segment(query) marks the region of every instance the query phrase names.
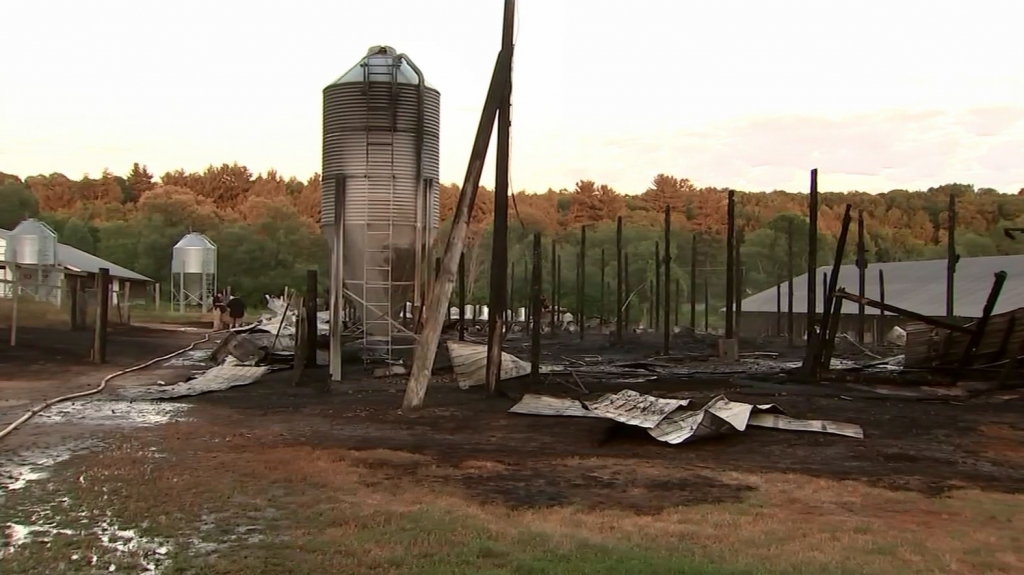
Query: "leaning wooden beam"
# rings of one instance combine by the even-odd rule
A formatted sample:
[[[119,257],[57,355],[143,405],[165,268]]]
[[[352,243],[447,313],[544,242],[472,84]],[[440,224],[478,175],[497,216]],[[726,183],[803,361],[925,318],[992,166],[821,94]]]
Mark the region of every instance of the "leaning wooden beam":
[[[421,408],[425,397],[438,347],[444,316],[444,308],[451,295],[459,260],[462,254],[471,214],[498,110],[499,101],[509,80],[507,62],[512,54],[502,50],[498,57],[485,102],[466,174],[454,216],[452,228],[447,241],[440,271],[427,304],[424,325],[415,349],[413,364],[403,402],[403,410],[407,412]]]
[[[891,313],[908,319],[916,321],[935,327],[966,334],[973,334],[974,330],[972,328],[959,325],[946,321],[927,316],[889,304],[873,300],[869,298],[846,292],[843,288],[839,288],[836,292],[835,296],[858,304],[862,302],[868,307]]]
[[[831,272],[826,283],[827,289],[823,302],[823,312],[820,326],[818,333],[822,336],[817,342],[817,347],[812,365],[812,375],[818,375],[823,365],[827,370],[828,363],[822,363],[828,343],[827,338],[831,327],[830,318],[836,291],[838,287],[838,280],[845,252],[845,247],[852,219],[851,215],[852,205],[848,203],[845,207],[841,230],[838,239]]]

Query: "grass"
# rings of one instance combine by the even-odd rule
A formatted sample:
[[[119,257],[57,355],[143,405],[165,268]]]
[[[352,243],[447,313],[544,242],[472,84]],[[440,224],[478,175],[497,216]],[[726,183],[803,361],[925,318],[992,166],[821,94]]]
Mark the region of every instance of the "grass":
[[[121,573],[148,560],[161,563],[164,573],[185,574],[302,573],[546,574],[635,573],[772,574],[933,573],[1002,574],[1024,573],[1024,497],[964,490],[938,500],[914,493],[885,491],[856,483],[782,474],[759,475],[718,472],[716,478],[755,487],[741,502],[669,508],[652,515],[571,506],[516,511],[475,501],[449,479],[466,474],[483,483],[507,467],[491,461],[468,462],[453,469],[421,455],[385,450],[359,452],[303,445],[281,439],[279,431],[193,423],[168,425],[153,435],[125,438],[115,450],[71,459],[52,479],[0,497],[0,523],[51,520],[62,529],[78,529],[102,521],[133,529],[152,543],[128,552],[110,550],[96,535],[73,538],[60,534],[49,544],[25,544],[3,559],[13,573],[78,573],[93,568],[69,557],[95,554],[102,569],[113,562]],[[567,458],[558,465],[567,472],[679,475],[687,471],[641,462]],[[152,550],[165,543],[172,552],[158,558]],[[155,445],[164,456],[152,457]]]

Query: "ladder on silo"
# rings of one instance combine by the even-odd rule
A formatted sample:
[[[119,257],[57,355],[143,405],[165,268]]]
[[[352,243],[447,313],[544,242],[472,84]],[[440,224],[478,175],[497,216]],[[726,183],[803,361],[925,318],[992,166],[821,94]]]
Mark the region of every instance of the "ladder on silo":
[[[364,214],[365,230],[363,263],[364,297],[362,318],[364,323],[363,352],[364,362],[377,358],[391,360],[395,327],[392,315],[394,205],[395,137],[397,118],[397,67],[394,58],[384,72],[364,66],[364,84],[367,120],[364,182],[367,195]],[[387,223],[371,221],[370,204],[370,177],[371,167],[384,167],[389,175],[388,214]],[[370,83],[382,83],[382,79],[390,83],[391,93],[388,103],[384,104],[371,103]],[[387,114],[390,128],[386,136],[375,138],[370,122],[382,112]],[[385,166],[378,161],[386,157]],[[380,339],[386,332],[386,338]]]

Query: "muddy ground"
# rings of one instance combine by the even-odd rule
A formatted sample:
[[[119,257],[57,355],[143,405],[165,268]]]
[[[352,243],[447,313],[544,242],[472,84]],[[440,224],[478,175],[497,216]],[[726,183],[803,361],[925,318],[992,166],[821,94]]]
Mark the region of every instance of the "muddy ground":
[[[486,398],[481,390],[458,390],[450,373],[436,375],[424,410],[411,418],[399,412],[405,382],[403,378],[375,379],[357,364],[348,367],[344,382],[325,395],[295,384],[294,372],[271,373],[255,384],[183,400],[192,406],[188,417],[240,431],[273,429],[280,445],[363,451],[380,449],[429,456],[376,463],[381,478],[416,475],[426,482],[455,482],[479,500],[514,507],[551,507],[570,503],[586,507],[621,508],[645,513],[680,505],[735,500],[750,487],[713,478],[706,472],[785,473],[858,481],[872,486],[937,495],[959,487],[1013,493],[1024,492],[1024,409],[1019,401],[885,401],[796,394],[748,394],[729,378],[664,378],[623,386],[611,380],[585,381],[591,394],[627,387],[642,392],[683,394],[699,404],[718,394],[755,403],[776,402],[793,417],[851,422],[864,426],[865,440],[822,434],[760,429],[718,439],[673,446],[657,442],[644,431],[596,419],[528,416],[505,413],[522,393],[529,391],[576,396],[566,376],[545,376],[542,382],[507,382],[502,396]],[[88,365],[82,333],[67,334],[63,344],[52,335],[27,333],[16,353],[0,347],[0,369],[18,377],[14,385],[3,384],[0,400],[38,399],[41,385],[50,398],[59,390],[95,386],[102,374],[177,349],[202,337],[188,332],[131,328],[111,333],[111,365]],[[629,345],[615,346],[596,334],[583,343],[572,337],[546,343],[545,360],[588,354],[617,359],[658,355],[660,338],[635,338]],[[31,425],[17,432],[37,445],[46,433],[56,434],[59,427]],[[440,475],[422,472],[419,467],[440,465],[473,471]],[[301,384],[322,381],[328,376],[325,367],[304,371]],[[659,469],[678,469],[678,473],[638,473],[636,461],[645,461]],[[171,376],[142,372],[140,379],[187,377],[188,367],[178,367]],[[24,405],[9,405],[0,414],[0,424],[24,411]],[[693,341],[675,347],[693,354],[709,345]],[[566,466],[565,458],[577,458],[588,465]],[[6,442],[5,448],[24,446],[23,441]],[[522,342],[512,341],[509,350],[518,352]],[[714,365],[714,361],[694,361],[694,366]]]
[[[697,406],[721,392],[735,400],[778,403],[793,417],[858,423],[865,429],[865,440],[815,433],[757,429],[719,439],[674,446],[656,441],[644,430],[595,419],[515,415],[506,412],[525,391],[576,397],[570,376],[544,376],[540,383],[524,381],[506,382],[501,397],[486,397],[482,391],[458,389],[451,374],[435,376],[423,411],[410,418],[400,412],[405,378],[373,379],[356,366],[328,396],[294,385],[293,373],[272,374],[253,385],[190,399],[192,416],[245,427],[273,428],[285,444],[339,449],[400,451],[430,457],[378,464],[381,478],[416,475],[420,466],[474,467],[477,462],[497,463],[494,473],[471,472],[430,479],[430,473],[419,473],[424,481],[457,482],[482,501],[517,507],[542,507],[569,504],[652,512],[672,506],[733,500],[749,487],[709,478],[701,470],[796,474],[863,482],[872,486],[937,495],[958,487],[1016,493],[1024,490],[1024,415],[1021,402],[996,402],[980,399],[973,402],[873,400],[759,392],[755,395],[724,377],[691,378],[668,377],[624,386],[612,380],[584,381],[591,394],[628,388],[647,393],[679,394],[695,399]],[[588,342],[566,341],[548,346],[547,359],[585,353],[612,357],[658,355],[659,349],[642,340],[638,346],[614,346],[596,337]],[[679,473],[646,475],[634,470],[637,461],[650,461],[653,467],[678,469]],[[303,373],[303,384],[321,382],[328,376],[323,368]],[[592,465],[565,466],[566,457],[599,463],[599,474]],[[695,367],[715,368],[714,360],[692,362]],[[696,354],[702,343],[677,346]]]

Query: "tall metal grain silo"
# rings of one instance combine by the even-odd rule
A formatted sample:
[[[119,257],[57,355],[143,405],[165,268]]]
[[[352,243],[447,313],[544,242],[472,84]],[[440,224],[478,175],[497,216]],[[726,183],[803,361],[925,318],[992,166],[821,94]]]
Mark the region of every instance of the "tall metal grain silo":
[[[180,313],[184,313],[188,307],[199,307],[204,312],[211,310],[217,284],[217,247],[209,238],[200,233],[190,232],[181,238],[172,249],[171,306],[173,310],[176,305]]]
[[[412,302],[417,309],[422,304],[427,280],[432,273],[432,248],[439,225],[439,159],[440,95],[408,57],[387,46],[373,46],[357,64],[323,90],[323,151],[321,225],[333,247],[341,242],[341,253],[332,248],[332,295],[343,282],[347,302],[354,307],[364,326],[364,357],[389,357],[397,346],[411,345],[411,339],[395,337],[410,332],[412,325],[401,326],[400,311],[405,302]],[[332,336],[332,357],[340,353],[340,337]]]

